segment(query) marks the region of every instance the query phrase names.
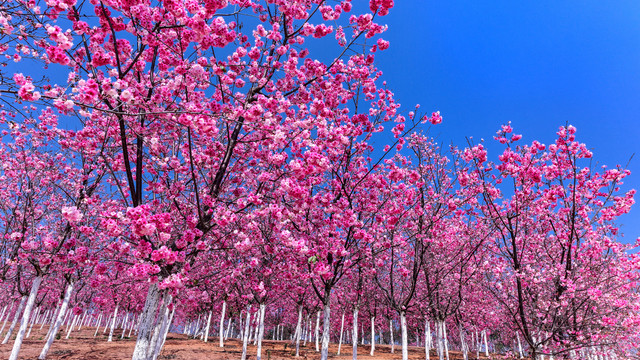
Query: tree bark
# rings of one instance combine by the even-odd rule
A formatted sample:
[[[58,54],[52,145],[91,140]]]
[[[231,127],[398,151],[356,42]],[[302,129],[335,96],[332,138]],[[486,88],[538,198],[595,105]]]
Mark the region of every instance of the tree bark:
[[[251,317],[250,308],[251,310],[251,305],[249,305],[247,309],[247,314],[244,333],[243,336],[243,344],[241,360],[246,360],[247,354],[247,347],[249,339],[250,323]]]
[[[266,304],[260,304],[259,312],[257,342],[257,360],[261,360],[262,344],[262,342],[264,334],[264,320],[266,308]]]
[[[116,304],[111,324],[110,329],[108,340],[108,342],[112,342],[113,340],[113,336],[116,324],[117,315],[118,311],[118,304]]]
[[[2,340],[2,344],[7,344],[14,330],[16,325],[19,320],[22,313],[27,300],[27,296],[23,296],[21,299],[18,309],[17,309],[12,322],[8,331],[3,341]]]
[[[375,348],[375,316],[374,316],[372,317],[371,318],[371,345],[370,356],[374,356]]]
[[[296,327],[295,337],[296,353],[295,357],[299,357],[299,354],[300,340],[302,336],[302,316],[303,306],[299,304],[298,311],[298,319]]]
[[[357,359],[357,355],[358,325],[358,312],[359,310],[357,306],[354,308],[353,317],[353,329],[351,334],[352,346],[352,359],[355,360]]]
[[[224,321],[226,310],[226,301],[223,301],[223,304],[221,314],[219,329],[219,345],[220,347],[224,347],[224,338],[223,334],[224,328]]]
[[[345,313],[343,309],[343,311],[341,323],[340,335],[339,340],[339,344],[338,348],[337,355],[340,355],[341,351],[341,348],[343,340],[343,333],[344,327]]]
[[[150,285],[143,310],[140,316],[140,319],[138,327],[138,334],[136,343],[132,357],[132,360],[147,360],[150,349],[153,326],[157,313],[160,296],[160,292],[156,284],[154,283]]]
[[[9,357],[9,360],[17,360],[19,353],[31,315],[32,310],[35,302],[37,293],[40,285],[42,281],[42,276],[38,276],[34,278],[29,296],[25,306],[20,327],[13,346],[12,351]]]
[[[402,344],[402,360],[408,360],[408,336],[406,318],[406,314],[404,311],[400,311],[401,328]]]
[[[329,345],[331,329],[330,320],[330,301],[329,294],[327,294],[326,301],[323,310],[323,330],[322,341],[321,356],[321,360],[327,360],[328,358]]]
[[[56,317],[55,322],[50,332],[46,342],[38,358],[40,360],[44,360],[61,326],[65,316],[70,300],[72,291],[73,291],[74,284],[70,282],[67,286],[62,304],[58,313]]]

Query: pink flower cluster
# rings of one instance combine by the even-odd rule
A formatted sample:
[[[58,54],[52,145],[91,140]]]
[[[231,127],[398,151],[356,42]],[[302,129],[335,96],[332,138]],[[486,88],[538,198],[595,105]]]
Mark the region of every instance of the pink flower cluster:
[[[74,206],[70,206],[72,207],[62,207],[61,209],[62,215],[68,222],[73,224],[77,223],[82,220],[83,216],[81,212]]]

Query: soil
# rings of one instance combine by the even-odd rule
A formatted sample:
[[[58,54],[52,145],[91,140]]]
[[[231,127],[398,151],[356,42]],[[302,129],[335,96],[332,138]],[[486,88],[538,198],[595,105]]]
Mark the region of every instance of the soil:
[[[113,342],[107,342],[107,336],[100,330],[98,336],[94,338],[95,328],[82,328],[82,330],[72,332],[70,339],[65,339],[66,333],[61,333],[62,337],[53,343],[47,358],[51,360],[105,360],[127,360],[131,358],[135,343],[135,337],[120,340],[121,332],[117,332]],[[170,333],[158,360],[237,360],[241,359],[242,343],[235,339],[229,339],[225,344],[225,348],[220,348],[217,337],[210,338],[210,342],[205,343],[198,339],[189,339],[184,335]],[[303,360],[320,359],[320,354],[315,352],[315,343],[307,343],[307,347],[301,347],[300,357],[296,358],[290,341],[280,341],[264,340],[263,345],[262,360],[283,360],[296,359]],[[20,353],[20,359],[37,359],[44,344],[45,327],[41,333],[34,328],[30,338],[24,340]],[[390,353],[390,345],[376,345],[375,356],[370,356],[370,345],[358,345],[358,359],[401,359],[401,347],[395,346],[395,354]],[[351,344],[342,345],[342,355],[336,356],[338,344],[331,344],[329,359],[352,360]],[[409,347],[409,359],[425,359],[424,348]],[[0,358],[7,359],[12,349],[13,341],[0,346]],[[249,345],[247,359],[256,359],[256,346]],[[462,359],[462,355],[457,352],[450,352],[450,360]],[[432,351],[430,359],[437,359],[436,353]]]

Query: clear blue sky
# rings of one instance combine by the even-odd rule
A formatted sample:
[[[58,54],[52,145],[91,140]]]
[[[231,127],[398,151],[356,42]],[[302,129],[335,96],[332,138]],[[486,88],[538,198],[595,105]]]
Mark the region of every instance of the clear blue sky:
[[[547,144],[553,141],[558,127],[568,122],[578,128],[578,139],[592,149],[596,162],[610,166],[627,163],[632,154],[637,154],[628,167],[632,172],[624,187],[640,190],[640,19],[640,1],[454,1],[421,1],[397,0],[389,15],[378,20],[389,25],[389,30],[382,36],[391,42],[391,47],[378,55],[378,64],[405,110],[420,102],[424,111],[441,110],[445,122],[431,130],[443,142],[463,145],[466,135],[489,142],[501,124],[511,121],[516,133],[523,133],[525,143],[537,139]],[[636,204],[629,215],[620,218],[621,229],[626,234],[624,241],[631,242],[640,236],[640,204]]]

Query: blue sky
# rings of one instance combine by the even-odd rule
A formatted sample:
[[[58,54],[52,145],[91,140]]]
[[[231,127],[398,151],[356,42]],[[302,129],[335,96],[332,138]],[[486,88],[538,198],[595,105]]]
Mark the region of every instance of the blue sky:
[[[636,153],[629,166],[632,173],[625,183],[624,189],[634,188],[640,190],[640,74],[640,2],[634,1],[473,1],[416,1],[398,0],[389,15],[377,21],[390,25],[383,37],[391,42],[391,48],[378,54],[377,62],[397,100],[408,110],[418,102],[424,111],[441,110],[445,122],[431,130],[443,142],[464,145],[466,136],[489,141],[502,124],[511,121],[516,133],[523,134],[525,143],[536,139],[546,144],[553,141],[558,127],[568,123],[578,127],[578,140],[587,144],[598,163],[608,165],[627,164],[632,154]],[[620,218],[621,229],[625,234],[625,243],[640,237],[640,204],[636,204],[630,214]],[[493,159],[500,147],[494,146]]]

